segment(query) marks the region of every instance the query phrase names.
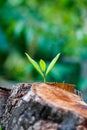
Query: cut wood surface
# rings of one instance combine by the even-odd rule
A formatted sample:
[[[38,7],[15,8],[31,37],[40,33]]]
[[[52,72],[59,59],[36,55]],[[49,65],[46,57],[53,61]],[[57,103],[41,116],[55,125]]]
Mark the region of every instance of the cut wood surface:
[[[51,85],[50,86],[46,84],[41,84],[37,83],[39,84],[34,84],[32,87],[35,93],[45,101],[49,104],[59,108],[63,108],[64,109],[74,111],[82,116],[87,118],[87,104],[85,102],[81,101],[81,97],[78,96],[72,93],[68,93],[70,92],[64,90],[57,87],[55,87]]]
[[[2,115],[1,122],[2,125],[4,130],[87,130],[87,104],[83,101],[82,100],[80,96],[74,94],[73,91],[74,93],[73,89],[69,91],[69,92],[63,89],[60,89],[63,87],[58,87],[58,84],[56,84],[56,86],[52,83],[53,84],[45,83],[31,83],[33,84],[25,83],[20,83],[22,84],[17,84],[14,86],[8,99],[4,114]]]

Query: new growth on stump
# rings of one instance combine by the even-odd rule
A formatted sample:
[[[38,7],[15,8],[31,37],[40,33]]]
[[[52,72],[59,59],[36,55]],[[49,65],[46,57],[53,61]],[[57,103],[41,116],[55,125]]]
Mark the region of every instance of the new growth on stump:
[[[29,61],[44,79],[44,83],[23,83],[15,84],[12,89],[13,90],[6,90],[1,87],[1,97],[4,97],[0,99],[1,104],[0,109],[1,113],[0,120],[0,130],[49,130],[87,130],[87,104],[83,101],[82,100],[80,96],[78,96],[78,90],[75,90],[74,87],[76,85],[70,84],[60,83],[50,82],[46,82],[46,78],[48,74],[54,66],[58,59],[60,55],[60,53],[57,54],[51,62],[47,68],[47,66],[44,60],[40,59],[39,65],[35,60],[34,60],[26,53],[25,53]],[[6,96],[2,94],[3,91],[7,92]],[[2,110],[3,106],[3,102],[5,105],[4,110]],[[1,100],[4,99],[6,100]]]
[[[57,54],[51,62],[48,67],[47,69],[46,62],[44,60],[40,59],[39,66],[38,63],[34,60],[26,53],[25,53],[27,57],[30,62],[39,73],[43,78],[44,80],[44,82],[46,82],[46,78],[48,74],[52,69],[57,61],[60,55],[60,53]]]

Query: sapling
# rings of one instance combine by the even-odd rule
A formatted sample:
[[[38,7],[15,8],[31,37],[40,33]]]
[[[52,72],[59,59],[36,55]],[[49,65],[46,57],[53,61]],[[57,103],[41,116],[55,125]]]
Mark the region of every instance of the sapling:
[[[41,59],[40,60],[39,64],[34,60],[26,53],[25,53],[29,61],[39,73],[43,78],[44,80],[44,82],[46,82],[46,78],[48,74],[52,69],[57,61],[60,55],[60,53],[57,54],[51,62],[47,68],[47,66],[45,61]]]

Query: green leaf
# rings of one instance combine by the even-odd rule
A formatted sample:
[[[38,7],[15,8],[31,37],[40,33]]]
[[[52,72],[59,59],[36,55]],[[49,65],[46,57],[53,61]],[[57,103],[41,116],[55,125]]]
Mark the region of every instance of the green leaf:
[[[0,130],[2,130],[1,124],[0,126]]]
[[[46,64],[44,60],[41,59],[40,62],[40,66],[42,71],[45,72],[46,68]]]
[[[55,58],[54,56],[54,58],[49,65],[46,72],[46,75],[49,73],[54,66],[58,59],[60,55],[60,54],[59,52],[56,56]]]
[[[36,61],[35,61],[26,53],[25,53],[27,57],[30,62],[34,67],[41,75],[43,78],[43,74],[39,66]]]

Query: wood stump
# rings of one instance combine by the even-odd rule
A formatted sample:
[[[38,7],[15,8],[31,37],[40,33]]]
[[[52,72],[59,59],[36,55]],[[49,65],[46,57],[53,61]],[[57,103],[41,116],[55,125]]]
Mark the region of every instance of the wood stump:
[[[7,88],[0,87],[0,121],[1,119],[1,118],[4,112],[6,104],[7,104],[7,100],[10,94],[10,89],[5,89]]]
[[[3,130],[87,130],[87,104],[81,100],[81,98],[73,93],[73,88],[71,92],[69,92],[63,89],[61,89],[60,84],[58,84],[55,86],[54,84],[44,83],[31,83],[33,84],[27,83],[19,83],[21,84],[16,84],[11,91],[9,96],[7,102],[4,113],[2,115],[0,120],[3,127]]]

